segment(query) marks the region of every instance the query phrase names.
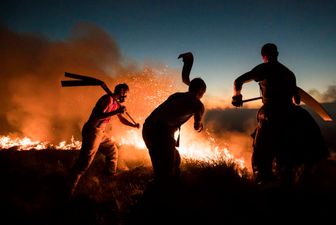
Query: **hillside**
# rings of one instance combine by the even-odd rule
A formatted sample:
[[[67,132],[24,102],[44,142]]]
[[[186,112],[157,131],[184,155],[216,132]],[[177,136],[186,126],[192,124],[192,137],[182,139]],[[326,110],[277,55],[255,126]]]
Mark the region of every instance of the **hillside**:
[[[26,151],[0,150],[0,171],[2,180],[1,189],[2,219],[9,221],[9,224],[78,225],[89,224],[93,225],[118,224],[160,224],[164,223],[211,224],[237,224],[266,223],[311,222],[326,223],[334,212],[336,208],[334,203],[336,199],[336,184],[335,180],[336,164],[331,160],[324,162],[315,172],[313,181],[310,186],[295,190],[285,190],[276,186],[264,187],[257,187],[253,185],[247,171],[238,171],[233,163],[221,162],[208,163],[193,161],[184,161],[180,180],[167,184],[157,184],[152,181],[152,168],[143,166],[134,167],[127,171],[122,172],[114,179],[101,175],[103,156],[99,155],[79,185],[77,192],[73,199],[66,199],[64,187],[67,172],[79,151],[53,150]]]

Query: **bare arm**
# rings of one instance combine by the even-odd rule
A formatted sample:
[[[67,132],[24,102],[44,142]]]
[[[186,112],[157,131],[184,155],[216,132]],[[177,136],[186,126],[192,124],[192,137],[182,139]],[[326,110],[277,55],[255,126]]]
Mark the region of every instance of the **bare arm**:
[[[131,122],[122,115],[124,114],[118,114],[118,116],[117,114],[118,118],[122,124],[132,127],[139,128],[140,126],[140,124],[139,123],[135,123]]]
[[[243,84],[251,81],[255,79],[255,75],[256,76],[254,72],[250,71],[238,77],[234,82],[234,95],[236,96],[241,94],[241,92]]]
[[[243,103],[241,92],[243,84],[251,81],[255,79],[256,74],[252,71],[246,73],[238,77],[234,82],[234,94],[232,98],[232,105],[237,106],[235,107],[240,107],[244,104]]]
[[[199,109],[194,115],[194,129],[198,131],[199,132],[203,130],[203,128],[202,119],[204,114],[205,108],[204,110],[204,105],[202,104]]]
[[[125,110],[120,107],[119,109],[112,112],[105,113],[103,112],[100,113],[96,116],[100,119],[104,119],[112,116],[117,115],[124,112],[124,111]]]

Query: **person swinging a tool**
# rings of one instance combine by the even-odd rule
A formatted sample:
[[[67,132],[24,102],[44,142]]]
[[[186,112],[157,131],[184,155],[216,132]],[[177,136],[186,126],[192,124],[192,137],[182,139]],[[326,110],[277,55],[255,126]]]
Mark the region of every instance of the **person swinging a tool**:
[[[200,78],[195,78],[190,81],[189,79],[189,75],[193,62],[193,57],[192,53],[184,53],[179,56],[179,58],[183,58],[184,65],[182,71],[182,81],[189,86],[189,87],[187,92],[178,92],[171,95],[150,114],[145,121],[142,132],[143,139],[148,149],[154,172],[154,178],[158,181],[168,181],[179,177],[180,171],[180,156],[176,146],[178,146],[178,140],[176,141],[174,137],[175,132],[179,130],[182,125],[192,117],[194,117],[194,129],[199,132],[203,129],[202,119],[204,112],[204,104],[200,101],[206,90],[206,83]]]
[[[82,146],[77,160],[71,170],[69,184],[72,197],[79,181],[82,176],[87,170],[93,161],[98,150],[105,155],[105,173],[110,176],[114,176],[117,170],[118,150],[116,145],[105,133],[105,129],[111,118],[111,117],[116,115],[122,124],[136,128],[140,127],[139,123],[131,122],[124,117],[122,113],[126,112],[125,106],[120,105],[120,103],[124,102],[129,88],[127,84],[123,83],[115,86],[114,93],[103,95],[97,102],[88,120],[84,125],[82,131]]]
[[[301,107],[297,106],[302,101],[296,82],[296,78],[293,72],[278,61],[278,53],[277,46],[272,43],[266,43],[261,49],[261,55],[264,63],[258,65],[248,72],[238,77],[234,82],[234,95],[232,98],[232,104],[237,107],[241,107],[243,103],[241,91],[243,84],[247,82],[254,81],[259,82],[263,104],[257,114],[257,127],[252,135],[253,139],[253,143],[252,166],[255,182],[259,184],[271,182],[279,178],[281,184],[293,185],[294,179],[294,173],[293,168],[302,163],[313,162],[316,158],[323,159],[327,154],[327,150],[318,126],[308,112]],[[276,163],[277,176],[272,172]],[[304,143],[302,139],[306,139]]]

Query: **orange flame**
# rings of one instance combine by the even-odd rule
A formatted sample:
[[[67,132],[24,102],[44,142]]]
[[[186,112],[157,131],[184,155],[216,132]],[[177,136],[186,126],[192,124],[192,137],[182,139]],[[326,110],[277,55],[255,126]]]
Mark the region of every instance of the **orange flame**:
[[[232,162],[236,164],[240,170],[245,169],[245,161],[241,158],[237,158],[229,151],[227,146],[217,143],[217,141],[210,132],[206,130],[201,133],[196,133],[192,129],[189,122],[189,126],[184,127],[181,133],[181,141],[179,149],[180,155],[188,159],[194,159],[211,163],[212,162],[217,162],[221,160],[224,160],[228,162]]]
[[[195,140],[195,135],[184,135],[181,139],[181,144],[178,149],[182,157],[189,159],[193,159],[197,160],[210,162],[215,161],[222,159],[236,163],[240,169],[245,169],[245,162],[243,159],[235,158],[230,152],[227,147],[224,147],[217,144],[215,139],[211,135],[208,131],[204,131],[205,135],[201,136]],[[56,149],[57,150],[79,150],[81,146],[81,141],[76,140],[72,137],[70,142],[62,141],[56,145],[46,142],[34,141],[27,137],[19,138],[12,138],[8,136],[2,136],[0,139],[0,149],[30,150],[34,149],[35,150]],[[123,145],[133,146],[138,149],[146,150],[146,147],[141,136],[140,132],[133,130],[128,130],[120,141],[118,141],[120,146]]]
[[[63,150],[76,150],[80,149],[81,145],[81,141],[76,141],[72,136],[70,143],[68,143],[65,141],[61,141],[59,144],[55,145],[48,142],[46,142],[34,141],[27,137],[19,138],[12,138],[8,136],[1,136],[0,139],[0,149],[5,149],[26,150],[33,150],[31,149],[38,150],[52,149]]]

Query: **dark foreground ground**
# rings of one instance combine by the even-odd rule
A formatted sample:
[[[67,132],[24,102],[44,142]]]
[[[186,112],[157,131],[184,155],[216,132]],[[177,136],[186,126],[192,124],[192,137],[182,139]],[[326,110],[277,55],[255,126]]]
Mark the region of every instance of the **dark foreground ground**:
[[[66,199],[65,180],[67,172],[77,156],[78,151],[53,150],[31,151],[0,150],[0,167],[1,183],[0,187],[1,211],[0,219],[2,224],[68,225],[143,224],[273,224],[296,223],[331,224],[335,223],[334,215],[336,208],[336,165],[334,160],[325,161],[315,170],[312,182],[309,186],[295,190],[285,190],[276,186],[260,187],[253,185],[246,171],[239,175],[234,165],[222,162],[212,163],[188,162],[184,163],[180,180],[167,184],[157,184],[153,182],[151,168],[142,166],[134,167],[130,170],[121,173],[115,178],[108,177],[101,175],[103,158],[99,155],[79,185],[77,192],[72,199]]]

